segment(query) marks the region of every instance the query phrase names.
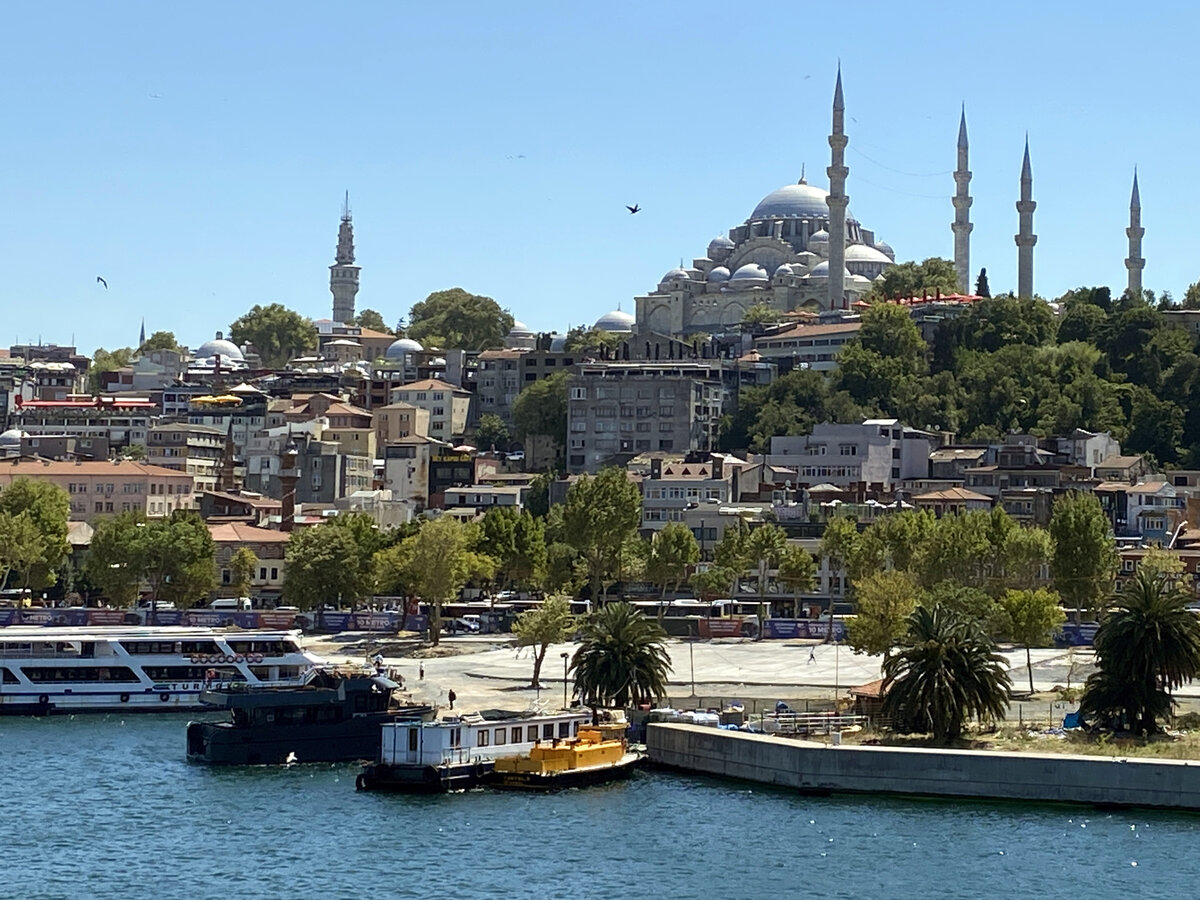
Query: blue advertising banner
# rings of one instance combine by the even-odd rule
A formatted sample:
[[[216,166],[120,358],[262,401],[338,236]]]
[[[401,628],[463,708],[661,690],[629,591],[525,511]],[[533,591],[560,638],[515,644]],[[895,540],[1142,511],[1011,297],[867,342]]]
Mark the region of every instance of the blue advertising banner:
[[[788,619],[767,619],[764,624],[763,637],[767,639],[823,639],[829,634],[829,622],[823,621]],[[833,639],[839,641],[844,640],[845,636],[844,622],[834,621]]]

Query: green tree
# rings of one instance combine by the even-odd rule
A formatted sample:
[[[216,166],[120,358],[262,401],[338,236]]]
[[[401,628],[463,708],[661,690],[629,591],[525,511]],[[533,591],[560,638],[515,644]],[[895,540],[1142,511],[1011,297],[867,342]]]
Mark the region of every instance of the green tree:
[[[627,336],[617,332],[612,332],[596,328],[586,328],[582,326],[575,326],[568,331],[564,345],[566,352],[590,355],[602,355],[614,353]]]
[[[1026,651],[1030,693],[1034,693],[1030,647],[1035,646],[1045,646],[1065,619],[1057,593],[1044,589],[1031,590],[1009,590],[999,599],[1006,619],[1004,631],[1013,642],[1024,647]]]
[[[780,556],[778,563],[778,579],[795,597],[793,604],[793,616],[798,616],[800,600],[798,594],[813,591],[816,583],[816,564],[811,554],[799,546],[789,544]]]
[[[1116,570],[1117,556],[1109,522],[1095,494],[1082,491],[1073,491],[1055,500],[1048,530],[1054,543],[1051,571],[1053,586],[1068,609],[1074,610],[1076,624],[1080,621],[1082,612],[1096,610],[1111,592]]]
[[[583,619],[581,642],[569,666],[575,677],[575,695],[593,709],[604,706],[626,707],[664,698],[671,664],[664,645],[666,634],[658,624],[623,601],[606,605]]]
[[[386,547],[391,541],[391,537],[380,529],[373,518],[363,513],[343,513],[331,519],[327,524],[337,529],[347,531],[350,535],[356,552],[352,564],[352,571],[355,581],[355,587],[347,596],[352,602],[374,593],[376,589],[373,561],[375,554]]]
[[[873,573],[855,582],[855,614],[847,623],[847,640],[854,652],[885,656],[885,663],[893,648],[906,631],[908,617],[916,607],[917,587],[912,577],[906,573],[893,570]]]
[[[51,586],[57,582],[56,570],[65,564],[69,551],[67,540],[67,525],[70,508],[70,500],[67,492],[53,483],[26,478],[16,478],[0,495],[0,512],[16,517],[26,515],[40,537],[42,545],[35,558],[30,558],[22,576],[23,587],[34,590]]]
[[[778,566],[787,546],[786,533],[777,525],[769,522],[750,531],[746,543],[747,555],[751,566],[757,569],[758,610],[759,628],[756,638],[761,640],[763,632],[762,624],[767,617],[766,596],[769,570]]]
[[[554,482],[555,478],[551,472],[539,472],[530,483],[526,501],[525,508],[536,519],[544,519],[550,511],[550,485]]]
[[[906,307],[886,302],[876,302],[862,314],[862,324],[858,337],[845,346],[838,358],[837,385],[851,396],[854,402],[888,411],[894,411],[897,396],[906,390],[912,390],[916,380],[928,370],[926,344]]]
[[[444,349],[483,350],[500,348],[513,326],[513,317],[490,297],[472,294],[459,287],[433,292],[410,309],[408,336],[427,345],[439,345]]]
[[[249,597],[254,574],[258,566],[258,560],[254,553],[247,547],[240,547],[232,554],[229,563],[231,590],[239,597]]]
[[[514,533],[514,554],[505,563],[511,583],[531,587],[535,587],[543,583],[546,577],[547,563],[547,547],[543,520],[534,518],[527,510],[523,510],[515,522]]]
[[[256,304],[252,309],[231,324],[228,338],[237,345],[252,344],[265,365],[272,368],[282,368],[291,359],[306,352],[315,350],[317,346],[317,329],[310,320],[276,302],[265,306]]]
[[[568,403],[567,399],[568,373],[560,372],[553,376],[535,382],[522,390],[513,403],[512,412],[516,432],[523,440],[534,436],[544,436],[553,440],[560,453],[566,441]]]
[[[512,625],[512,633],[517,637],[517,647],[533,647],[534,666],[531,687],[540,688],[540,673],[550,645],[566,641],[574,629],[575,620],[571,611],[569,598],[564,595],[553,595],[546,598],[540,606],[526,611],[517,617]]]
[[[752,305],[744,312],[741,323],[742,330],[756,330],[762,326],[777,323],[782,319],[782,313],[767,303],[760,302]]]
[[[125,347],[110,351],[99,347],[95,352],[88,368],[88,389],[92,394],[100,393],[103,374],[115,371],[124,367],[130,365],[134,352],[132,348]]]
[[[173,332],[169,331],[155,331],[138,349],[138,353],[147,353],[156,350],[173,350],[178,349],[179,345]]]
[[[827,567],[831,576],[841,578],[848,597],[852,585],[848,570],[857,553],[861,537],[854,519],[845,515],[836,515],[827,522],[818,547],[818,557],[826,561]],[[831,590],[828,606],[828,616],[830,624],[827,634],[827,640],[832,638],[834,609],[833,604],[833,593]]]
[[[495,450],[503,452],[507,449],[511,439],[510,433],[508,428],[500,417],[494,414],[487,413],[482,415],[474,436],[475,445],[481,450]]]
[[[177,510],[168,517],[149,521],[135,531],[136,558],[140,561],[144,579],[148,582],[152,600],[165,599],[183,607],[210,594],[216,585],[215,546],[210,531],[198,512],[191,510]]]
[[[727,568],[714,565],[700,571],[696,571],[689,580],[689,584],[701,599],[711,602],[728,594],[731,583],[736,577],[736,573]]]
[[[404,543],[409,545],[408,570],[414,590],[431,607],[430,624],[430,639],[435,645],[439,643],[443,605],[455,599],[469,580],[476,578],[487,580],[493,576],[495,567],[491,558],[474,550],[478,541],[478,530],[450,516],[443,515],[423,525],[417,534],[406,539]]]
[[[285,556],[286,567],[282,592],[285,599],[302,610],[320,609],[326,603],[355,602],[362,582],[359,570],[360,553],[352,529],[326,524],[299,529],[291,534]]]
[[[669,585],[676,590],[687,575],[689,568],[699,562],[700,554],[699,546],[691,529],[681,522],[669,522],[652,537],[646,564],[646,570],[649,580],[661,587],[661,596],[665,598]]]
[[[1185,292],[1182,302],[1182,308],[1190,310],[1196,309],[1200,309],[1200,281],[1189,285]]]
[[[386,325],[384,318],[378,311],[368,308],[363,310],[355,317],[354,324],[361,328],[364,328],[383,333],[391,333],[391,331]]]
[[[976,282],[975,291],[976,296],[987,298],[991,297],[986,268],[981,268]]]
[[[136,558],[135,544],[140,522],[144,526],[144,517],[136,511],[103,518],[97,521],[84,565],[84,573],[89,583],[99,590],[115,606],[122,608],[133,607],[137,602],[142,576],[141,564]]]
[[[1136,733],[1151,734],[1158,731],[1158,722],[1169,717],[1175,703],[1171,692],[1200,675],[1200,618],[1187,608],[1190,597],[1187,592],[1163,578],[1139,571],[1119,596],[1114,609],[1103,618],[1094,640],[1097,669],[1087,680],[1081,702],[1081,714],[1123,719],[1125,727]]]
[[[903,299],[927,295],[932,297],[938,294],[955,294],[959,292],[957,273],[952,261],[936,257],[927,259],[920,263],[909,261],[889,266],[883,273],[882,281],[875,284],[867,296],[868,301],[879,299]]]
[[[883,714],[891,717],[901,731],[930,733],[938,743],[946,744],[958,739],[971,716],[994,720],[1002,718],[1010,702],[1011,683],[1004,658],[994,651],[994,645],[975,625],[939,605],[932,608],[917,607],[908,618],[906,632],[897,652],[883,662],[884,686]]]
[[[642,505],[639,487],[629,480],[623,469],[612,467],[603,469],[594,477],[583,475],[568,489],[563,511],[563,523],[566,541],[576,549],[586,566],[590,583],[592,603],[596,603],[609,584],[618,577],[622,549],[627,539],[634,535],[641,522]]]
[[[5,511],[0,513],[0,588],[19,586],[23,589],[28,589],[29,576],[34,567],[44,563],[47,544],[45,538],[30,515],[26,512],[15,515]],[[10,577],[14,583],[8,584]]]

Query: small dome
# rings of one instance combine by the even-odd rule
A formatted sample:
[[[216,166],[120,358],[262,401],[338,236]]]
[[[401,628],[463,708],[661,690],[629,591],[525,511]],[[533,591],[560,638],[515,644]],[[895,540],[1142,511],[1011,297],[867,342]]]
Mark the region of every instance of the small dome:
[[[13,428],[0,433],[0,446],[10,447],[20,445],[22,438],[29,436],[19,429]]]
[[[725,282],[729,280],[731,276],[729,269],[724,266],[717,266],[710,270],[707,276],[708,282],[716,283]]]
[[[510,336],[525,336],[533,334],[532,330],[526,325],[518,320],[514,320],[513,325],[509,333]]]
[[[392,343],[385,351],[385,358],[390,359],[400,359],[409,353],[422,351],[424,347],[418,342],[409,338],[400,338]]]
[[[734,242],[728,237],[724,235],[719,235],[710,242],[707,249],[708,258],[720,263],[725,260],[733,250],[735,246]]]
[[[778,266],[774,273],[774,277],[789,276],[793,274],[793,271],[790,265],[785,263]]]
[[[204,359],[220,356],[232,360],[240,361],[244,359],[241,350],[231,341],[224,339],[221,332],[217,332],[214,339],[204,342],[195,352],[195,358]]]
[[[609,312],[600,317],[595,323],[594,329],[610,332],[631,332],[636,321],[636,317],[618,309]]]
[[[766,270],[760,265],[756,263],[747,263],[737,269],[732,276],[732,281],[746,282],[749,281],[768,281],[768,276]]]
[[[895,262],[895,253],[892,247],[884,241],[877,241],[874,246],[874,249],[887,256],[890,261]]]
[[[823,261],[812,268],[809,274],[811,278],[829,278],[829,265],[828,261]],[[843,267],[844,278],[851,278],[851,273]]]
[[[814,244],[828,244],[830,237],[829,232],[824,229],[820,229],[809,236],[808,243],[810,247]]]
[[[551,335],[550,348],[550,352],[560,353],[566,351],[566,335],[556,334]]]
[[[861,262],[891,264],[892,260],[876,248],[861,244],[851,244],[845,248],[845,262]]]
[[[687,279],[689,276],[689,271],[681,267],[676,267],[665,274],[659,283],[664,283],[680,279]]]

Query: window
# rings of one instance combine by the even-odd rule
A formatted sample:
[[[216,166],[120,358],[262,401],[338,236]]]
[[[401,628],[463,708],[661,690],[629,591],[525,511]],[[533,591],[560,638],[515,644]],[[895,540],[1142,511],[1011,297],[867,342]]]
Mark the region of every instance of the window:
[[[526,740],[529,742],[536,742],[538,739],[538,729],[536,725],[528,725],[526,733]]]
[[[584,387],[572,387],[570,393],[570,399],[575,400],[587,400],[587,389]]]
[[[222,585],[228,585],[232,583],[231,571],[228,569],[222,569],[221,572]]]
[[[553,740],[554,736],[554,723],[544,723],[542,731],[542,737],[546,740]]]
[[[558,726],[558,738],[566,738],[570,736],[570,722],[566,721],[561,721]]]
[[[660,433],[671,433],[674,429],[674,424],[671,422],[659,422],[659,429]]]
[[[674,414],[674,407],[669,405],[661,405],[659,408],[659,415],[669,417]]]
[[[480,729],[477,734],[477,746],[484,747],[489,745],[489,729]]]
[[[498,746],[506,744],[507,732],[507,728],[495,728],[494,744]]]
[[[267,569],[264,567],[260,567],[259,572],[259,581],[265,581],[267,576]]]
[[[415,753],[418,749],[418,728],[408,728],[408,737],[409,735],[408,746],[409,752]]]
[[[278,580],[278,568],[273,567],[271,570],[271,580]]]

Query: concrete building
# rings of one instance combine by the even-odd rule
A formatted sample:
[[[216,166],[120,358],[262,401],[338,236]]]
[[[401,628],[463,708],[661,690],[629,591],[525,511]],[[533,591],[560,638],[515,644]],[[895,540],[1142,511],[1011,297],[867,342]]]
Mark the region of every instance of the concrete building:
[[[502,507],[519,510],[523,509],[528,490],[527,486],[515,485],[505,486],[477,484],[448,488],[443,493],[444,508],[448,510],[472,509],[479,515],[490,509]]]
[[[280,599],[286,570],[286,549],[290,536],[289,532],[268,529],[242,523],[227,522],[208,525],[215,545],[215,560],[219,576],[216,594],[220,597],[235,597],[230,560],[239,549],[245,548],[254,554],[256,562],[250,588],[250,596],[257,604],[265,601],[269,606]]]
[[[376,439],[376,446],[381,449],[388,444],[413,435],[428,436],[430,415],[430,411],[407,403],[394,403],[374,408],[371,412]]]
[[[938,518],[948,515],[955,515],[971,511],[989,511],[993,504],[992,498],[960,487],[947,489],[919,494],[912,496],[912,503],[920,510],[931,512]]]
[[[397,497],[391,489],[358,490],[335,501],[335,508],[340,512],[362,514],[371,518],[379,529],[384,531],[396,528],[413,521],[417,511],[416,502]]]
[[[723,454],[713,454],[707,461],[691,462],[681,459],[672,460],[652,459],[649,473],[642,479],[643,510],[642,530],[660,531],[667,523],[685,521],[685,510],[703,508],[715,513],[716,505],[729,504],[733,497],[733,469],[725,467]]]
[[[0,492],[17,479],[24,478],[51,483],[63,489],[70,498],[70,519],[93,523],[101,517],[140,509],[149,518],[165,517],[176,510],[197,508],[193,476],[186,473],[130,461],[78,461],[18,460],[0,463]]]
[[[383,462],[383,487],[393,491],[393,497],[413,502],[419,512],[429,506],[430,467],[433,449],[446,446],[443,442],[421,435],[412,435],[387,444],[382,448]]]
[[[145,446],[149,429],[157,411],[157,405],[147,398],[115,396],[73,396],[60,400],[21,400],[12,415],[13,426],[30,435],[67,435],[79,438],[105,438],[112,450],[118,451],[131,446]]]
[[[756,337],[753,346],[761,358],[776,363],[781,373],[795,369],[810,369],[816,371],[832,371],[836,369],[838,356],[846,344],[858,337],[862,322],[857,318],[823,324],[818,321],[804,322]]]
[[[21,437],[19,455],[56,460],[84,459],[89,460],[107,460],[110,455],[110,446],[107,438],[102,436],[88,437],[78,437],[62,435],[41,435]],[[0,434],[0,450],[8,450],[4,436]]]
[[[773,437],[767,459],[769,465],[794,468],[800,485],[830,484],[840,488],[859,486],[866,494],[889,493],[906,480],[928,477],[930,453],[937,444],[937,437],[931,433],[904,426],[894,419],[868,419],[859,424],[818,423],[810,435]]]
[[[196,491],[211,491],[217,488],[218,476],[226,444],[226,435],[218,429],[209,426],[185,424],[152,425],[147,436],[147,453],[146,460],[148,464],[187,473],[193,476]]]
[[[324,428],[315,423],[312,429],[303,431],[293,428],[257,436],[247,454],[246,488],[273,497],[283,497],[284,458],[290,449],[295,450],[297,479],[294,502],[306,504],[332,504],[338,499],[354,492],[371,489],[373,479],[373,457],[358,453],[346,453],[337,441],[324,439]]]
[[[435,379],[427,379],[392,388],[390,403],[405,403],[427,411],[429,415],[428,433],[430,437],[445,441],[460,439],[466,432],[473,395],[469,391]]]

